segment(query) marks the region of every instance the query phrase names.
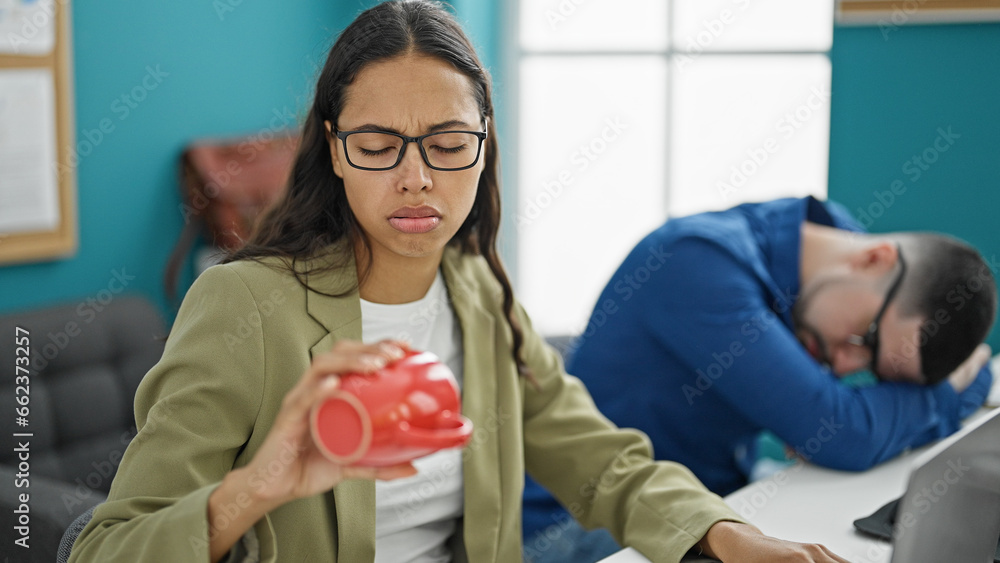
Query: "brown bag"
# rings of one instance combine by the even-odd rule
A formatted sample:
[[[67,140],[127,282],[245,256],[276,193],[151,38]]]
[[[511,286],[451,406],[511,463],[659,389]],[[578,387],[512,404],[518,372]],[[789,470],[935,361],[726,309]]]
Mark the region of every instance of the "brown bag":
[[[239,248],[249,236],[257,218],[284,193],[300,138],[298,131],[278,132],[264,140],[263,135],[220,142],[195,142],[182,153],[181,168],[182,211],[185,225],[168,261],[164,276],[164,284],[168,300],[174,301],[180,270],[200,233],[207,243],[227,252]]]

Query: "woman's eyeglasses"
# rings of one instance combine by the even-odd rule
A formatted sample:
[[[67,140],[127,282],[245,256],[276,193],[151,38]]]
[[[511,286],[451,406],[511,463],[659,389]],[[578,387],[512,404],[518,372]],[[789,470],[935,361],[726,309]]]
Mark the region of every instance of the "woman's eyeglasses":
[[[355,168],[371,171],[381,171],[393,169],[402,161],[408,144],[412,142],[418,146],[423,159],[429,168],[436,170],[453,171],[468,169],[476,164],[480,156],[483,141],[487,138],[487,132],[469,131],[443,131],[412,137],[392,132],[373,130],[357,130],[353,131],[337,131],[335,136],[342,141],[348,163]]]

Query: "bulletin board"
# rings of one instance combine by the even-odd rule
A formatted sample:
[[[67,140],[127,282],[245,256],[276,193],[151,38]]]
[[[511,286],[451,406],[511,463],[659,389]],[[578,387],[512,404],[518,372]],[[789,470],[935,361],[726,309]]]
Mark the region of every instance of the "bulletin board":
[[[71,30],[71,8],[69,0],[0,0],[0,264],[47,260],[72,255],[78,247],[76,191],[78,156],[76,152]]]

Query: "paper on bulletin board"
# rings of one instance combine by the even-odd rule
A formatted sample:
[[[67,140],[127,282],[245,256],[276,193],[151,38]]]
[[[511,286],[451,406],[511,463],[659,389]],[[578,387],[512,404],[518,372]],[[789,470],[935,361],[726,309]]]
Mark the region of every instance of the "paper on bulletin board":
[[[0,69],[0,234],[55,230],[59,224],[59,198],[56,169],[56,131],[53,76],[48,69]]]
[[[45,55],[51,53],[55,45],[56,29],[55,20],[56,0],[0,0],[0,54],[31,55]]]

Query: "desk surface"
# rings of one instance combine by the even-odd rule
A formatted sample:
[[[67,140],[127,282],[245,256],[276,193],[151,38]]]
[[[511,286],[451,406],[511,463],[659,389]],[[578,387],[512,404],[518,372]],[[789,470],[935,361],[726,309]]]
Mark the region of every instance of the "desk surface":
[[[931,445],[911,451],[864,472],[841,472],[801,462],[772,476],[750,484],[725,497],[725,501],[742,517],[759,528],[767,535],[798,542],[823,544],[840,556],[854,563],[890,563],[892,550],[889,542],[858,533],[853,527],[853,520],[870,514],[886,503],[903,495],[912,465],[920,454]],[[605,559],[600,563],[648,563],[648,559],[630,547]],[[986,413],[987,409],[980,409],[968,422]],[[709,559],[690,559],[691,563],[713,561]]]
[[[888,563],[891,558],[891,543],[857,533],[853,527],[853,520],[870,514],[889,501],[902,495],[911,464],[920,451],[913,451],[862,473],[841,472],[803,463],[797,464],[770,477],[750,484],[725,497],[725,501],[742,517],[762,530],[765,534],[792,541],[823,544],[842,557],[856,563]],[[648,559],[629,547],[605,559],[601,563],[648,563]],[[692,563],[713,560],[707,559],[691,559]]]

